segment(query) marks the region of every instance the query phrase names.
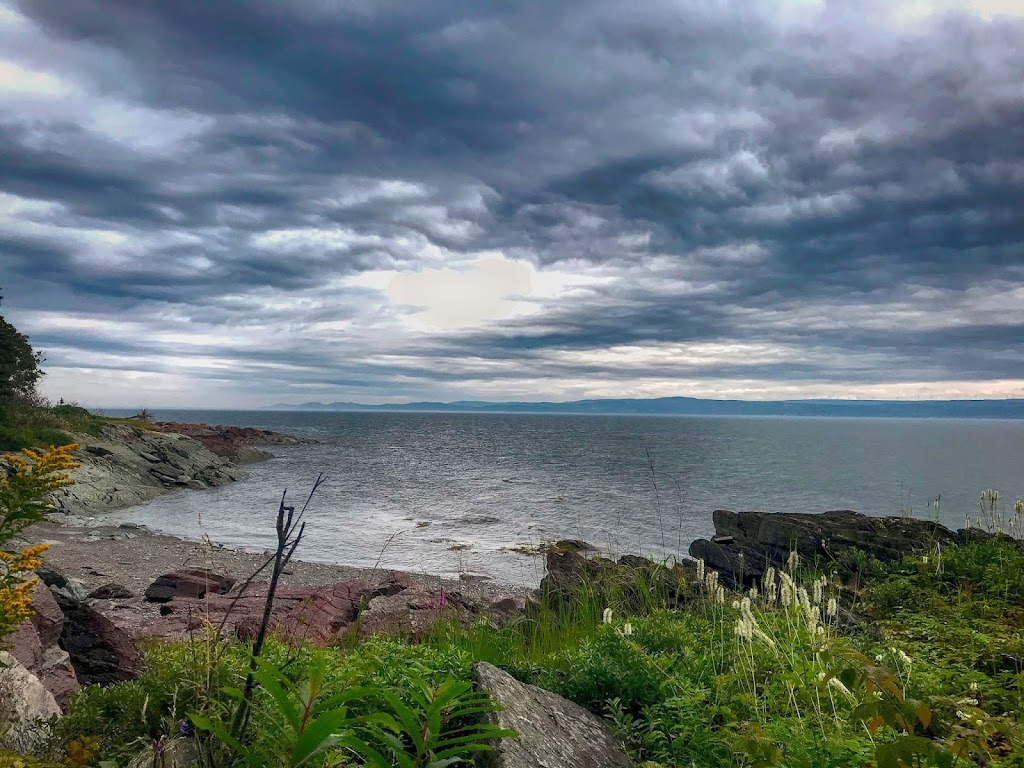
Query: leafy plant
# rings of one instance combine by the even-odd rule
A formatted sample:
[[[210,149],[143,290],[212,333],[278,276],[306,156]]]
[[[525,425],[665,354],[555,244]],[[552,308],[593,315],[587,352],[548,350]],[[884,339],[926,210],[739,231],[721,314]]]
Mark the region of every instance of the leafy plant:
[[[69,455],[78,447],[74,443],[39,452],[24,448],[21,455],[6,455],[4,458],[9,469],[7,476],[0,476],[0,641],[19,624],[31,616],[30,595],[38,580],[27,576],[42,563],[40,556],[48,547],[44,544],[33,545],[20,550],[10,550],[3,548],[11,539],[32,524],[43,519],[46,507],[45,496],[52,491],[73,484],[66,472],[78,466]]]
[[[470,682],[448,678],[435,688],[419,680],[411,707],[392,691],[382,691],[381,695],[391,711],[372,714],[362,718],[363,727],[358,735],[349,736],[342,742],[376,768],[440,768],[468,761],[473,753],[491,749],[491,741],[517,734],[479,720],[480,716],[499,709],[486,693],[474,692]]]

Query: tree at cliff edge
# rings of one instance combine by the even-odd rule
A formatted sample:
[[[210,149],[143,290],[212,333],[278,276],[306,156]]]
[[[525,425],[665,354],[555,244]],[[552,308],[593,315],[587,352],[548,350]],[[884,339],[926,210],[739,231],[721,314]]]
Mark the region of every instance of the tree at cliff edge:
[[[36,385],[43,374],[39,366],[42,361],[42,355],[32,349],[28,337],[20,332],[0,315],[0,405],[15,399],[30,399],[34,394]]]

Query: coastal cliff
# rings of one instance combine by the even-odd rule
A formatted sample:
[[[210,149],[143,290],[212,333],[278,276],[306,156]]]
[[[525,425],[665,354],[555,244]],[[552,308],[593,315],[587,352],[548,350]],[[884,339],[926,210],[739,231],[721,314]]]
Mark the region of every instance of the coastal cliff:
[[[88,517],[151,500],[171,490],[186,488],[199,490],[223,485],[245,477],[245,471],[240,464],[270,458],[272,454],[255,447],[262,444],[293,445],[306,441],[288,435],[250,428],[214,427],[202,424],[180,424],[158,423],[149,428],[113,424],[104,426],[95,434],[75,434],[72,438],[81,445],[74,457],[81,465],[71,473],[74,484],[55,492],[51,497],[55,520],[77,516]]]

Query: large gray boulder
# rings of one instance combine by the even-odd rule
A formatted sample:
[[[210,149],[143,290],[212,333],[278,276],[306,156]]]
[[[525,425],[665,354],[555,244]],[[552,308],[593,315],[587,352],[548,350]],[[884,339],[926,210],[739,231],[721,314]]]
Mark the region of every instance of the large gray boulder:
[[[478,688],[490,694],[504,710],[486,715],[492,723],[501,728],[515,730],[519,736],[501,739],[492,751],[481,753],[476,764],[485,768],[630,768],[633,764],[623,748],[602,720],[581,707],[553,693],[534,686],[523,684],[501,670],[485,662],[477,662],[473,667],[473,676]]]
[[[48,735],[48,721],[61,715],[61,710],[53,696],[38,678],[23,665],[10,653],[0,651],[0,746],[22,752],[29,750]]]

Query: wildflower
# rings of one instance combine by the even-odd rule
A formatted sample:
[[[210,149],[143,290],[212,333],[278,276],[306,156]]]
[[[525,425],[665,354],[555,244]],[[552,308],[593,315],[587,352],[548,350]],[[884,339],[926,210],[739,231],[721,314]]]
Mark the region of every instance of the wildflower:
[[[911,666],[912,662],[911,658],[903,651],[899,649],[893,648],[892,650],[895,655],[907,666]]]
[[[817,676],[817,680],[820,682],[824,681],[827,676],[825,672],[821,671],[822,672],[819,672]]]
[[[785,571],[779,572],[780,582],[780,601],[784,607],[788,607],[796,601],[796,587],[791,577]]]
[[[611,608],[605,608],[602,615],[602,622],[605,624],[611,624],[613,612]]]
[[[633,627],[631,623],[628,622],[623,625],[622,632],[623,636],[632,636],[633,632]]]
[[[829,618],[836,618],[838,614],[838,603],[836,597],[830,597],[827,603],[826,610],[826,616]]]
[[[699,582],[703,582],[705,577],[705,561],[702,559],[697,559],[697,579]]]
[[[716,588],[716,596],[715,594],[716,603],[720,605],[725,605],[725,589],[720,584]]]
[[[970,719],[969,714],[963,711],[958,709],[956,712],[957,717],[961,720],[965,721]]]
[[[776,642],[755,624],[752,627],[752,633],[759,639],[772,649],[776,649]]]
[[[963,698],[957,702],[957,706],[977,706],[979,701],[975,698]]]
[[[833,677],[828,680],[827,685],[845,698],[851,703],[857,704],[857,700],[855,696],[838,678]]]
[[[817,605],[822,602],[823,594],[823,583],[821,579],[817,579],[813,582],[812,587],[813,603]]]
[[[973,691],[977,691],[978,689],[978,683],[976,682],[971,682],[969,685],[969,689]]]
[[[188,735],[189,731],[189,720],[181,719],[178,724],[178,732],[180,736],[184,736]]]
[[[748,593],[750,600],[755,600],[758,598],[759,594],[756,586],[752,586]]]
[[[1024,500],[1016,499],[1014,506],[1014,512],[1019,515],[1024,514]]]
[[[799,556],[797,551],[793,549],[790,553],[787,560],[787,568],[791,573],[796,570],[799,564]]]
[[[736,621],[734,630],[736,635],[740,638],[749,641],[752,639],[752,626],[742,617]]]
[[[440,610],[445,610],[447,602],[444,590],[442,587],[439,591],[438,600],[438,606]]]

